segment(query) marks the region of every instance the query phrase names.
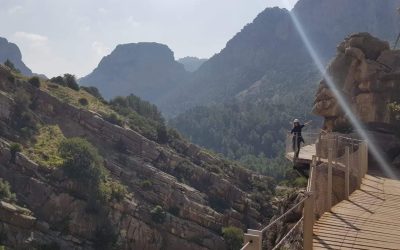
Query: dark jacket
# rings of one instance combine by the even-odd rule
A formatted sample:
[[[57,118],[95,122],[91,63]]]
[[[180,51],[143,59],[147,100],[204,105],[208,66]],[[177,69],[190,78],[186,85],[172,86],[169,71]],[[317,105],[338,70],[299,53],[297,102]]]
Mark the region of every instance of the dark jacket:
[[[302,129],[305,125],[301,125],[293,127],[292,131],[291,129],[291,134],[297,135],[298,137],[302,137],[302,133],[301,135]]]

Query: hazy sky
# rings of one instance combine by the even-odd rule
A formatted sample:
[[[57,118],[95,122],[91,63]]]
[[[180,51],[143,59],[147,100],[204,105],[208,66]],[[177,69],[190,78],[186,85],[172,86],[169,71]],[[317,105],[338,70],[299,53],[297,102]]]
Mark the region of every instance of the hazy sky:
[[[67,72],[73,73],[80,77],[90,73],[97,65],[102,57],[110,53],[117,44],[146,41],[164,43],[174,51],[176,59],[186,56],[193,56],[208,58],[222,49],[228,40],[234,36],[244,25],[250,22],[266,7],[275,6],[285,7],[282,0],[0,0],[0,35],[17,44],[22,52],[24,61],[35,73],[43,73],[50,77],[56,75]],[[291,8],[297,0],[288,0]]]

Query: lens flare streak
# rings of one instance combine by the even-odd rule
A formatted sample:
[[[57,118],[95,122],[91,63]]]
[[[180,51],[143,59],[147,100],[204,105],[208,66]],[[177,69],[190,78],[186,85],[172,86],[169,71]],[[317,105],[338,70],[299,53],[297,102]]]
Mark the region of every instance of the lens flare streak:
[[[372,137],[368,135],[364,127],[352,111],[349,105],[344,97],[337,87],[332,78],[326,71],[324,65],[321,60],[310,40],[306,34],[304,29],[302,25],[293,10],[289,12],[292,21],[294,25],[313,61],[322,75],[330,89],[336,98],[340,106],[347,116],[350,122],[353,126],[361,138],[368,143],[369,152],[371,153],[382,169],[387,176],[397,180],[397,177],[395,173],[392,169],[383,155],[382,151],[376,146]],[[285,4],[289,9],[289,4],[287,0],[284,0]]]

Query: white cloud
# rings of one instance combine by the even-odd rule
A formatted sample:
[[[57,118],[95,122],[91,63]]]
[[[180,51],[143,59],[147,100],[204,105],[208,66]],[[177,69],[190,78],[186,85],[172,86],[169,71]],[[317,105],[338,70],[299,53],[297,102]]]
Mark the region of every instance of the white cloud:
[[[23,9],[23,7],[19,5],[15,6],[14,6],[8,9],[7,12],[10,16],[11,15],[15,14],[19,12]]]
[[[141,23],[135,20],[133,16],[129,16],[127,20],[128,23],[132,26],[136,28],[137,27],[141,26]]]
[[[18,40],[21,40],[25,42],[30,42],[32,46],[33,45],[43,45],[47,43],[48,39],[48,37],[33,33],[23,32],[24,31],[19,31],[14,33],[14,37]]]
[[[105,8],[101,7],[97,9],[98,12],[102,14],[106,14],[108,12]]]
[[[98,56],[104,56],[110,53],[110,48],[105,45],[102,42],[96,41],[95,40],[92,44],[92,48]]]

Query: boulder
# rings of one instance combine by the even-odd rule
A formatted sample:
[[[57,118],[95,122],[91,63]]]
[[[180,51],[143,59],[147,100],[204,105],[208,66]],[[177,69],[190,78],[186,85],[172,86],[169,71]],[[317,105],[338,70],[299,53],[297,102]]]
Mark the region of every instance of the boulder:
[[[388,104],[400,101],[400,55],[399,51],[390,50],[389,44],[374,37],[367,33],[358,33],[350,36],[343,41],[338,47],[338,53],[331,63],[328,67],[327,71],[336,86],[338,91],[346,101],[349,107],[362,123],[367,124],[371,124],[384,123],[394,128],[398,126],[398,122],[389,108]],[[316,95],[313,110],[314,113],[325,118],[324,128],[329,131],[339,131],[352,126],[329,87],[323,79]]]

